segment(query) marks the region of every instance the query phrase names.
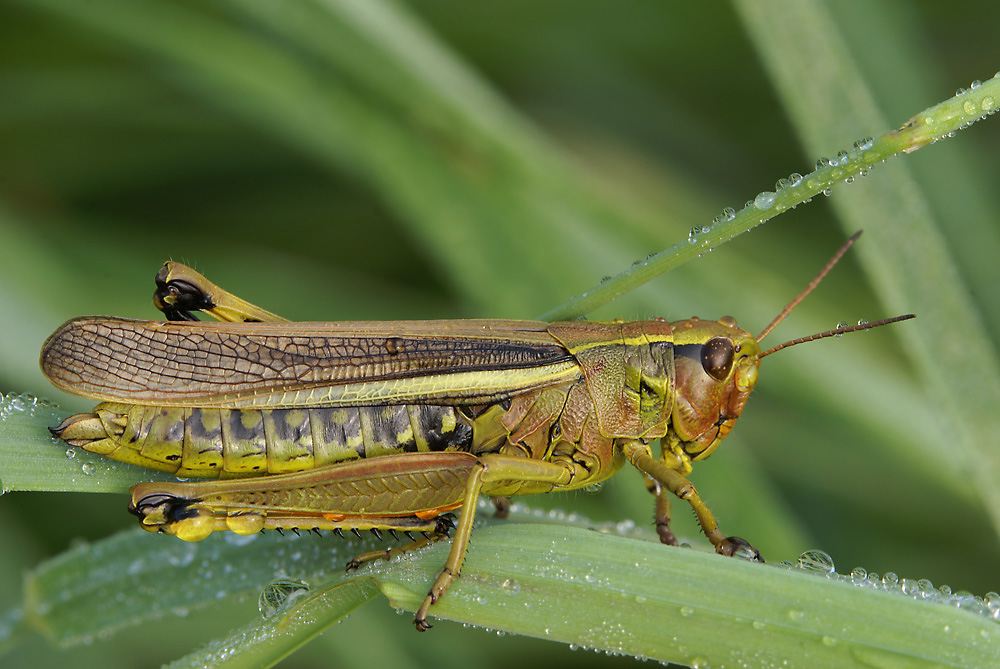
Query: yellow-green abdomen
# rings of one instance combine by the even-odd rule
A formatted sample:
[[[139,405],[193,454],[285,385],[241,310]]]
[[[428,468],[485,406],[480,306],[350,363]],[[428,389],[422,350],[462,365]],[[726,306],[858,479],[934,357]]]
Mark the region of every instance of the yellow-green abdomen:
[[[73,415],[55,430],[58,437],[111,458],[188,477],[228,478],[302,471],[337,462],[404,452],[469,450],[474,432],[468,418],[456,407],[421,405],[253,410],[174,408],[102,403],[90,414]]]

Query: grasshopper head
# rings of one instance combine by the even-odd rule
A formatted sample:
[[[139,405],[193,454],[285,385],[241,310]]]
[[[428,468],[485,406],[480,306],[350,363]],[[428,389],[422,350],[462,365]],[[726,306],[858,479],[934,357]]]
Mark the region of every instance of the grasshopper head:
[[[757,381],[760,361],[760,348],[754,336],[739,327],[734,319],[728,316],[715,321],[705,321],[695,318],[671,323],[674,333],[674,359],[676,379],[676,395],[671,418],[671,430],[667,441],[678,445],[692,460],[703,459],[711,453],[732,429]]]
[[[786,342],[762,352],[759,343],[814,289],[862,233],[858,232],[849,239],[799,295],[756,337],[739,327],[732,317],[724,317],[715,322],[692,319],[670,323],[674,333],[674,354],[676,378],[676,397],[671,418],[672,425],[666,440],[673,449],[681,451],[692,460],[705,459],[732,429],[756,383],[761,359],[775,352],[798,344],[865,329],[869,329],[913,318],[913,313],[869,323],[860,322],[855,326],[844,326]]]

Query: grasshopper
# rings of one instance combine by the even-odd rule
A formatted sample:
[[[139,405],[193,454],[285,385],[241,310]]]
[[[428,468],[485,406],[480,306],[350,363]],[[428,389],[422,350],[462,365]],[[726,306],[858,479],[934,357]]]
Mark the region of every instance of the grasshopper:
[[[762,559],[746,540],[726,536],[688,478],[693,462],[708,457],[732,429],[758,379],[761,358],[793,344],[912,318],[908,315],[819,333],[762,351],[759,342],[818,284],[858,235],[844,245],[811,284],[757,337],[739,327],[734,319],[625,322],[543,322],[523,320],[462,320],[371,322],[290,322],[224,291],[187,266],[168,261],[157,274],[154,300],[167,322],[84,316],[66,322],[44,343],[40,363],[45,374],[58,388],[100,401],[92,413],[72,415],[51,431],[68,443],[119,460],[184,476],[218,481],[138,484],[132,488],[129,508],[145,528],[195,542],[220,529],[247,535],[265,529],[403,531],[412,541],[402,547],[359,555],[349,568],[454,535],[447,561],[415,615],[416,629],[426,631],[428,610],[445,592],[462,567],[480,494],[504,500],[510,496],[581,488],[607,479],[627,462],[643,473],[656,499],[656,528],[663,544],[679,543],[670,528],[670,495],[688,502],[717,553]],[[196,311],[214,316],[220,323],[197,322]],[[650,450],[657,439],[663,444],[658,458]],[[463,509],[455,524],[448,511]]]

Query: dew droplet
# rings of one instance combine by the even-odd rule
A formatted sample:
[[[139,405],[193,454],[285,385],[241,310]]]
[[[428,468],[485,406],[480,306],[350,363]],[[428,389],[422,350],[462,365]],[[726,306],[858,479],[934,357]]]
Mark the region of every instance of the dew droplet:
[[[603,486],[603,482],[597,482],[584,487],[584,492],[588,494],[597,494],[602,490]]]
[[[726,221],[730,221],[734,219],[736,214],[735,209],[730,207],[726,207],[722,213]]]
[[[840,321],[842,322],[838,322],[835,328],[837,330],[839,330],[850,326],[850,324],[846,322]],[[840,338],[844,335],[842,333],[834,335],[836,338]]]
[[[289,608],[293,602],[305,595],[309,589],[309,585],[305,581],[287,578],[278,578],[264,587],[259,597],[258,605],[261,616],[266,619],[271,617]]]
[[[769,210],[774,206],[776,198],[776,193],[764,191],[758,194],[753,201],[755,207],[760,210]]]
[[[90,463],[85,463],[81,465],[81,470],[83,474],[90,476],[94,475],[96,470],[94,465]]]
[[[963,105],[963,111],[967,114],[971,115],[975,114],[979,111],[978,106],[975,101],[970,99],[965,101]]]
[[[831,556],[824,552],[819,550],[810,550],[802,553],[796,562],[796,567],[805,571],[821,574],[832,574],[835,570],[834,562]]]
[[[751,562],[755,562],[759,560],[759,552],[751,546],[743,544],[737,547],[736,551],[732,555],[733,558]]]
[[[698,242],[700,235],[710,232],[710,228],[708,226],[700,225],[699,226],[695,226],[690,229],[688,237],[688,243],[694,244]]]
[[[874,142],[873,137],[865,137],[865,138],[858,140],[854,142],[854,148],[859,151],[864,151],[869,149],[873,146]]]
[[[515,579],[510,578],[504,580],[501,585],[502,590],[506,593],[511,595],[515,595],[519,594],[521,590],[521,586],[519,582]]]
[[[683,617],[688,618],[692,617],[696,611],[692,607],[684,605],[680,609],[680,613]]]

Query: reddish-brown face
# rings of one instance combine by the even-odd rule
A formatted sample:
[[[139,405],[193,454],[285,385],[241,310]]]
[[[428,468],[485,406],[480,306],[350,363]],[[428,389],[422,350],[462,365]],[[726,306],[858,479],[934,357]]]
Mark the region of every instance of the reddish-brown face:
[[[750,393],[757,381],[760,349],[756,339],[749,333],[741,329],[731,317],[724,317],[717,321],[703,321],[696,318],[670,323],[674,333],[674,356],[676,387],[671,429],[686,454],[693,460],[706,458],[729,432],[742,411]]]

